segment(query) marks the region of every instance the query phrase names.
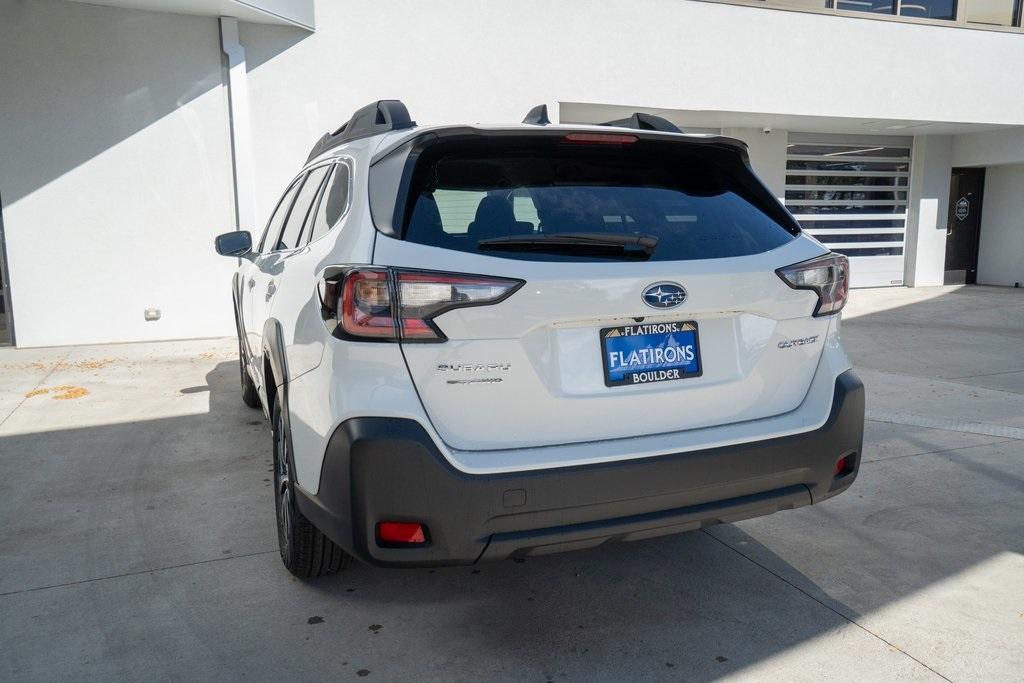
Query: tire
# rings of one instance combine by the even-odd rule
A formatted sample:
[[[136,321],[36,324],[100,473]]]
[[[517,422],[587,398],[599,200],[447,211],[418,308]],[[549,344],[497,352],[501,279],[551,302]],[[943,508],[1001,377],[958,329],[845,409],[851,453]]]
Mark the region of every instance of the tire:
[[[290,454],[290,441],[287,437],[287,429],[279,401],[275,401],[273,408],[274,483],[275,505],[280,555],[285,567],[298,578],[313,578],[341,571],[351,565],[352,557],[328,538],[299,511],[296,502],[291,474],[294,470],[293,461]]]
[[[239,339],[239,365],[242,399],[245,405],[251,408],[261,408],[260,400],[257,388],[255,384],[247,371],[241,341]]]

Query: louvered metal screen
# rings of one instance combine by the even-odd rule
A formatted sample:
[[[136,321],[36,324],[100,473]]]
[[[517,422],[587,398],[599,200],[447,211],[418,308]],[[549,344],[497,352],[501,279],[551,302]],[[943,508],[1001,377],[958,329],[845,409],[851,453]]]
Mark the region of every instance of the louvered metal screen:
[[[847,255],[851,261],[851,287],[899,286],[903,283],[905,239],[910,184],[911,138],[845,136],[791,133],[787,145],[785,203],[806,231],[833,250]]]

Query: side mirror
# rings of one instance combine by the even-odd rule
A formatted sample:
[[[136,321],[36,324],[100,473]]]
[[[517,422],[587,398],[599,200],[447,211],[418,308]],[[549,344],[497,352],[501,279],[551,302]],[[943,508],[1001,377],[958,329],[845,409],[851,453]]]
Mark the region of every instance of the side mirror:
[[[217,253],[223,256],[238,257],[243,257],[251,252],[252,248],[252,239],[251,234],[247,231],[234,231],[218,235],[215,240],[215,248]]]

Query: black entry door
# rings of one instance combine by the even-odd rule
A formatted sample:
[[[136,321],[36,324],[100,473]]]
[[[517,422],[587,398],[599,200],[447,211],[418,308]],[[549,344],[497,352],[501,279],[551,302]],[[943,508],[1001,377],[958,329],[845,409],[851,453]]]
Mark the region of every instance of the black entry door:
[[[952,170],[945,257],[945,284],[972,284],[976,283],[983,192],[985,168],[962,168]]]

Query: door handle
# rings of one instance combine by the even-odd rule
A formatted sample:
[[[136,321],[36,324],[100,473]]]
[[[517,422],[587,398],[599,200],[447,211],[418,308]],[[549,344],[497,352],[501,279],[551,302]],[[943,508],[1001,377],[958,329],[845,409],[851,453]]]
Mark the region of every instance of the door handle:
[[[277,289],[276,285],[274,281],[269,281],[267,288],[267,298],[273,296]]]
[[[255,286],[255,282],[254,278],[250,278],[248,281],[248,288],[251,289]]]

